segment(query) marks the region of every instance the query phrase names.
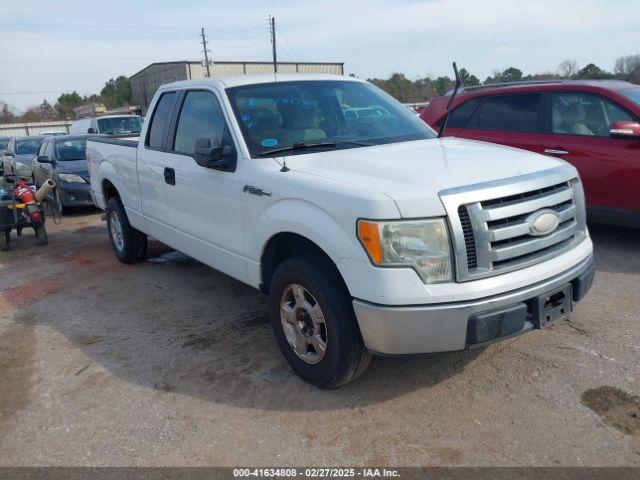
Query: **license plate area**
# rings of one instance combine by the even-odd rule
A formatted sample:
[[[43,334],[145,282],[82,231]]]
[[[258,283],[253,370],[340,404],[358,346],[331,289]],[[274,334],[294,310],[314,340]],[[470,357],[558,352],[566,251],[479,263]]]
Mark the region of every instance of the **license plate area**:
[[[569,283],[559,288],[542,295],[533,302],[532,309],[533,322],[536,328],[542,328],[556,321],[567,318],[572,311],[572,285]]]

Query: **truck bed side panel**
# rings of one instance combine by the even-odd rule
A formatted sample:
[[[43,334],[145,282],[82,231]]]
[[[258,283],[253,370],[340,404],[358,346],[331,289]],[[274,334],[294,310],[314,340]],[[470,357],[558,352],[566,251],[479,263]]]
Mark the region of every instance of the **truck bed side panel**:
[[[146,233],[146,225],[142,216],[140,194],[137,178],[136,164],[137,148],[137,141],[133,139],[92,138],[87,141],[87,155],[91,176],[91,185],[96,203],[103,210],[106,206],[106,201],[104,187],[105,180],[111,183],[116,189],[126,210],[129,221],[133,227]]]

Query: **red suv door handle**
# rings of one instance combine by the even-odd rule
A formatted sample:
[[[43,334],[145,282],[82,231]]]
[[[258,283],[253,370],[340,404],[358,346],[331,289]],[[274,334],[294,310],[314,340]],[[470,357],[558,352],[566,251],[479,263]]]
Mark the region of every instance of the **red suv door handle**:
[[[565,155],[569,154],[569,152],[565,150],[557,149],[545,149],[544,152],[548,154],[555,155]]]

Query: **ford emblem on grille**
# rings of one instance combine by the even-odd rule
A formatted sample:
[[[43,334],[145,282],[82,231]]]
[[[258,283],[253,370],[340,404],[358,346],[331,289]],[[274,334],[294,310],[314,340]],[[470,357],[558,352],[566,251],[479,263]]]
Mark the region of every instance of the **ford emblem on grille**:
[[[543,236],[551,233],[558,227],[560,220],[557,214],[552,210],[546,209],[544,210],[540,210],[530,215],[527,219],[527,223],[529,227],[530,234],[534,236]]]

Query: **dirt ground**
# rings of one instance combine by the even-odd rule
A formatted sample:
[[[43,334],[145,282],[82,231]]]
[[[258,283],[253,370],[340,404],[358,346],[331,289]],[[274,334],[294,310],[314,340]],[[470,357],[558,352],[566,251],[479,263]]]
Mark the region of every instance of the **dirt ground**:
[[[508,465],[640,465],[640,230],[592,226],[597,258],[597,275],[591,293],[577,306],[571,320],[481,350],[397,358],[375,357],[368,371],[359,380],[335,391],[322,391],[305,384],[292,373],[281,357],[266,319],[265,296],[223,275],[154,243],[148,261],[130,267],[119,263],[109,248],[105,224],[93,210],[68,215],[60,226],[49,225],[50,246],[38,247],[31,233],[13,242],[11,253],[0,252],[0,466],[36,465],[131,466],[196,465],[236,466],[337,465],[347,466]]]

